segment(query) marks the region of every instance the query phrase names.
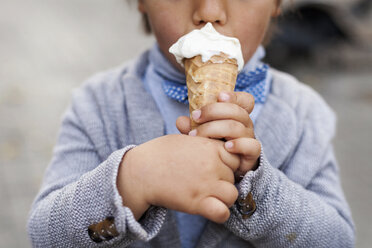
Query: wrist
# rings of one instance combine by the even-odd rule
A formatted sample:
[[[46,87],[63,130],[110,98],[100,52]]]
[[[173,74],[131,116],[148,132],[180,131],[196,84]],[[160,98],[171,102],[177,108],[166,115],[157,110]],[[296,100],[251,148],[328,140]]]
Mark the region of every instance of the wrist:
[[[139,220],[141,217],[147,210],[150,206],[145,199],[142,188],[140,184],[141,180],[138,180],[138,177],[136,173],[137,166],[140,166],[136,161],[136,147],[126,152],[119,167],[118,175],[117,180],[117,187],[120,194],[123,200],[123,206],[130,208],[136,220]]]

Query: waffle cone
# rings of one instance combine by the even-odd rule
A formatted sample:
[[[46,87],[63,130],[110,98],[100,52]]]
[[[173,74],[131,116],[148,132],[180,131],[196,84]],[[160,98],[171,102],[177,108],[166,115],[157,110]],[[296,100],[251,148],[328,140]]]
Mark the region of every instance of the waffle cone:
[[[237,61],[228,57],[228,55],[221,53],[222,54],[213,56],[210,60],[203,62],[200,55],[189,59],[185,59],[184,64],[187,84],[190,116],[193,111],[211,103],[217,102],[218,94],[222,91],[230,92],[234,91],[238,70]],[[193,130],[199,125],[191,119],[191,126]]]

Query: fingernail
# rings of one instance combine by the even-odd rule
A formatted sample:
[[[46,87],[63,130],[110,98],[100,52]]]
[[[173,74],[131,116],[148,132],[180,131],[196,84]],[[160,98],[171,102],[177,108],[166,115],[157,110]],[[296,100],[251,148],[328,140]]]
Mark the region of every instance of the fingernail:
[[[200,118],[201,114],[201,110],[195,110],[192,112],[192,116],[193,120],[198,120]]]
[[[190,131],[188,135],[191,136],[196,136],[197,132],[197,130],[195,129],[191,131]]]
[[[231,149],[233,146],[233,142],[229,141],[225,143],[225,148],[227,149]]]
[[[229,101],[230,97],[228,94],[221,92],[219,96],[220,100],[223,101]]]

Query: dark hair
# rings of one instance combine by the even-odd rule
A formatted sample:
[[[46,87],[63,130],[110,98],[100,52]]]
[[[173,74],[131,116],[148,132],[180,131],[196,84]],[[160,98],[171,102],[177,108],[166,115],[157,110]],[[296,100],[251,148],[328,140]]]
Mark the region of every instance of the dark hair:
[[[147,14],[143,13],[142,16],[142,23],[143,29],[146,34],[151,34],[152,32],[151,28]]]

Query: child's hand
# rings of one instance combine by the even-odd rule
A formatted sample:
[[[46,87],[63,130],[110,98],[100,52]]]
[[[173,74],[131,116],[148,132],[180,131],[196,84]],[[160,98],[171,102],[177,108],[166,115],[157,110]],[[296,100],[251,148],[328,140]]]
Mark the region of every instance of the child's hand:
[[[222,141],[198,137],[192,137],[185,135],[169,135],[152,140],[134,148],[126,154],[120,167],[117,184],[120,193],[123,197],[123,204],[131,209],[136,219],[139,219],[150,205],[160,206],[192,214],[199,214],[215,222],[222,223],[228,219],[230,213],[228,208],[232,206],[238,197],[238,192],[234,184],[234,171],[238,168],[240,161],[239,156],[227,152]]]
[[[192,114],[193,120],[201,125],[191,131],[190,118],[185,116],[179,117],[177,120],[177,127],[181,133],[196,136],[218,139],[226,139],[225,147],[228,152],[239,154],[240,156],[241,162],[237,172],[236,171],[236,176],[244,175],[247,171],[255,169],[258,164],[258,160],[261,150],[260,142],[255,139],[253,123],[249,116],[253,109],[254,105],[254,99],[251,94],[243,92],[232,92],[230,93],[224,92],[219,95],[218,102],[204,106],[199,110],[195,110]]]

